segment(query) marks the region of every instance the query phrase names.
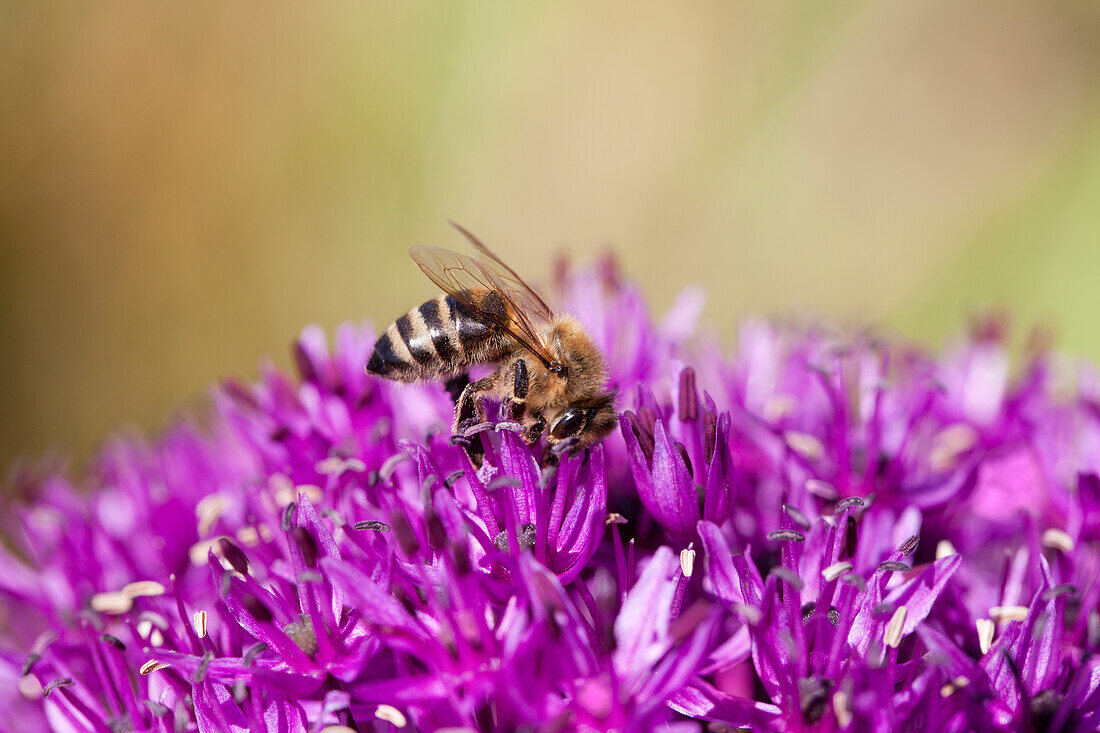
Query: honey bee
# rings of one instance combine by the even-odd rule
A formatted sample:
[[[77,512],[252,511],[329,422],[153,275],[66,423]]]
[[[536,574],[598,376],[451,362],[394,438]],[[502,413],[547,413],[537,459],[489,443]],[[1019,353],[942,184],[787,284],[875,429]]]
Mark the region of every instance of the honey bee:
[[[456,400],[454,430],[485,421],[483,399],[492,394],[507,406],[508,415],[521,426],[524,441],[534,445],[548,428],[548,441],[553,445],[567,440],[574,451],[588,446],[606,436],[617,423],[614,390],[603,390],[608,372],[604,357],[580,323],[573,317],[554,314],[544,300],[495,254],[461,226],[453,224],[478,252],[472,257],[438,247],[418,246],[409,250],[412,260],[444,293],[405,313],[386,329],[376,343],[365,370],[372,375],[403,382],[463,379],[470,365],[493,364],[497,368],[487,377],[466,383]]]

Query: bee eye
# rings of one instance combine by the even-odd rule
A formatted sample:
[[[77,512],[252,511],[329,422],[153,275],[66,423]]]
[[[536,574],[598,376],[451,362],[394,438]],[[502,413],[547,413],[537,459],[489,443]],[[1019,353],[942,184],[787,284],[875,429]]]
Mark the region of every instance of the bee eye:
[[[585,423],[585,416],[583,411],[578,409],[570,409],[563,412],[552,428],[551,433],[552,437],[559,440],[567,438],[576,434],[582,429]]]

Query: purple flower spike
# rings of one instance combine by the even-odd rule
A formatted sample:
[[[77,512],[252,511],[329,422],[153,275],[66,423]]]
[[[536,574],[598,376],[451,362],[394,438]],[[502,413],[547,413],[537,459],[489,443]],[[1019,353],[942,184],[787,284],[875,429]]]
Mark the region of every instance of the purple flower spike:
[[[557,304],[575,312],[604,352],[621,411],[619,432],[577,454],[524,443],[513,421],[492,419],[451,436],[452,403],[440,385],[398,386],[363,373],[375,339],[371,328],[341,326],[331,346],[319,328],[306,328],[294,348],[297,378],[266,365],[258,383],[224,382],[202,429],[178,423],[157,440],[113,439],[78,480],[50,470],[14,475],[0,519],[7,542],[0,547],[0,719],[13,730],[186,731],[699,730],[704,723],[773,731],[1091,731],[1100,726],[1100,383],[1091,368],[1070,369],[1050,352],[1012,370],[1000,323],[981,320],[968,338],[938,360],[902,343],[825,328],[745,323],[732,358],[690,337],[700,298],[688,292],[657,325],[640,294],[607,260],[592,269],[560,271]]]

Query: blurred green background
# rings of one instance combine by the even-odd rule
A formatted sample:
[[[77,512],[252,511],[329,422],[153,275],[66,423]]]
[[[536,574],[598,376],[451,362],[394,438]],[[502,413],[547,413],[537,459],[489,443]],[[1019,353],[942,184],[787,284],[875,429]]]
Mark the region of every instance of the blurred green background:
[[[405,256],[412,243],[464,247],[445,220],[460,220],[536,281],[561,248],[580,255],[612,243],[659,310],[686,284],[700,284],[710,293],[706,315],[729,338],[742,315],[791,313],[873,321],[935,345],[964,327],[967,315],[983,305],[1008,304],[1021,324],[1049,324],[1069,352],[1098,358],[1096,282],[1100,264],[1100,3],[1036,0],[797,3],[341,3],[278,5],[211,2],[18,3],[0,4],[0,344],[0,468],[56,445],[77,458],[123,423],[155,430],[181,405],[195,404],[213,380],[231,373],[252,377],[262,354],[287,364],[288,345],[303,325],[369,318],[383,324],[433,292]]]

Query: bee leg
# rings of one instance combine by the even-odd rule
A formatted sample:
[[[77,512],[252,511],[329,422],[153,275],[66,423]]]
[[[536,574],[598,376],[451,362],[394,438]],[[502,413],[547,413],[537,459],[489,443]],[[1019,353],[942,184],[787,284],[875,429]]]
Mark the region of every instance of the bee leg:
[[[537,414],[535,421],[524,430],[522,436],[524,441],[529,445],[531,445],[538,441],[544,431],[546,424],[545,418],[541,414]]]
[[[528,393],[529,381],[528,371],[526,363],[523,359],[517,359],[513,366],[513,388],[510,403],[510,417],[516,421],[521,421],[524,415],[526,407],[526,398]]]
[[[466,387],[470,384],[469,375],[464,372],[445,381],[444,387],[450,396],[452,401],[457,404],[461,397]]]
[[[484,412],[481,402],[481,393],[492,388],[496,380],[496,375],[491,375],[466,385],[456,405],[454,433],[458,433],[462,425],[471,422],[484,422]]]

